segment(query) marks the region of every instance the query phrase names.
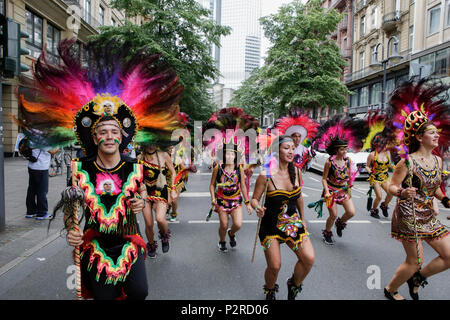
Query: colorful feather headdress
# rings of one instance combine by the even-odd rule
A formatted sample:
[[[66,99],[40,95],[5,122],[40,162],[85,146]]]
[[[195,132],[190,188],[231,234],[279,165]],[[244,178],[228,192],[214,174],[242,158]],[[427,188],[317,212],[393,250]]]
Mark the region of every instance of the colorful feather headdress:
[[[335,116],[323,124],[319,127],[316,138],[313,143],[319,149],[325,149],[328,154],[333,154],[338,147],[347,146],[355,152],[359,151],[363,146],[363,139],[368,135],[369,129],[366,121],[358,119],[342,118],[338,116]]]
[[[290,136],[294,133],[298,133],[301,135],[301,139],[300,143],[306,147],[310,146],[312,141],[315,137],[318,130],[319,124],[310,118],[299,108],[294,108],[290,110],[290,114],[277,120],[275,127],[278,131],[279,135],[288,135]]]
[[[232,149],[248,157],[250,152],[249,141],[243,135],[239,135],[239,131],[245,132],[250,129],[254,129],[257,134],[259,130],[259,123],[255,118],[247,114],[241,109],[241,108],[232,107],[228,108],[224,108],[212,114],[210,118],[203,126],[203,133],[210,129],[216,129],[220,131],[220,139],[213,137],[203,143],[204,147],[208,147],[215,151],[231,145]]]
[[[424,124],[431,122],[439,131],[439,147],[433,150],[440,155],[448,149],[450,140],[450,107],[447,103],[447,91],[450,87],[434,80],[428,79],[422,79],[418,81],[413,79],[400,85],[392,94],[390,99],[388,111],[387,126],[392,128],[391,138],[400,156],[408,159],[408,154],[414,137],[420,130]]]
[[[87,65],[82,65],[80,54],[75,47],[75,40],[61,40],[58,46],[58,51],[61,63],[55,65],[48,62],[44,50],[34,65],[33,69],[34,81],[31,89],[20,93],[21,117],[13,119],[23,127],[37,147],[52,147],[70,145],[78,140],[86,157],[95,154],[97,146],[92,141],[93,130],[102,117],[107,116],[117,121],[122,133],[121,152],[131,142],[141,146],[163,143],[171,144],[171,132],[179,127],[178,110],[177,106],[184,89],[179,82],[176,73],[163,62],[160,55],[151,55],[141,52],[126,60],[130,45],[110,43],[106,46],[91,41],[86,47]]]
[[[364,144],[362,148],[364,150],[369,149],[373,149],[373,150],[377,147],[384,148],[387,142],[386,135],[387,129],[385,125],[386,116],[378,111],[368,113],[367,123],[369,127],[369,133],[365,139]]]

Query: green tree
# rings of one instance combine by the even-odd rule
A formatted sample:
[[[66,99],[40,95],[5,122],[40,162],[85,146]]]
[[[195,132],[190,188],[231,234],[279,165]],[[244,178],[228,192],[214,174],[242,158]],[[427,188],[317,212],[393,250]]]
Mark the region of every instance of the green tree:
[[[343,18],[334,8],[328,11],[321,6],[322,0],[310,0],[306,5],[302,4],[298,0],[294,0],[291,4],[282,6],[276,14],[261,18],[261,23],[264,29],[265,36],[272,42],[273,46],[269,49],[266,64],[261,76],[265,80],[262,90],[263,95],[279,102],[280,113],[286,113],[289,108],[296,106],[309,110],[319,107],[328,107],[334,110],[347,104],[346,96],[350,93],[344,84],[340,81],[343,69],[347,63],[343,58],[335,41],[328,36],[337,29],[338,22]]]
[[[102,27],[100,34],[93,36],[93,40],[99,40],[106,43],[113,39],[131,43],[132,52],[144,49],[151,53],[161,53],[165,59],[175,70],[185,88],[184,96],[180,102],[181,111],[185,112],[194,120],[206,120],[215,109],[207,90],[210,86],[211,80],[218,78],[219,72],[210,52],[212,45],[220,46],[220,37],[230,34],[230,28],[218,25],[210,17],[210,11],[204,8],[194,0],[111,0],[111,6],[119,10],[123,10],[127,17],[143,16],[144,20],[140,26],[126,20],[123,25],[114,27]]]

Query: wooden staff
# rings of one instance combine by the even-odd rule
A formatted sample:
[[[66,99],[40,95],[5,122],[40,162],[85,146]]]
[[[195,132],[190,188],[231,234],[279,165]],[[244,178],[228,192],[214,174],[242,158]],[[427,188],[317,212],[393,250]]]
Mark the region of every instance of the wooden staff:
[[[417,256],[417,260],[419,267],[419,272],[421,269],[421,260],[419,247],[418,238],[416,219],[415,206],[414,201],[414,197],[411,197],[412,212],[413,212],[414,223],[415,239]],[[412,181],[412,175],[413,175],[411,167],[411,161],[410,163],[408,159],[409,164],[408,166],[409,176],[408,180],[410,188],[411,187],[413,186]]]
[[[260,217],[259,216],[257,227],[254,244],[251,261],[253,264],[254,260],[255,254],[257,242],[259,232],[262,218]],[[269,179],[267,178],[266,177],[265,191],[264,189],[263,203],[262,201],[263,207],[265,203]]]
[[[74,260],[76,272],[76,292],[77,300],[82,300],[81,287],[81,271],[80,250],[80,246],[76,246],[74,249]],[[81,230],[79,226],[78,211],[79,213],[80,207],[79,201],[74,201],[73,206],[73,228],[76,232],[80,232]]]

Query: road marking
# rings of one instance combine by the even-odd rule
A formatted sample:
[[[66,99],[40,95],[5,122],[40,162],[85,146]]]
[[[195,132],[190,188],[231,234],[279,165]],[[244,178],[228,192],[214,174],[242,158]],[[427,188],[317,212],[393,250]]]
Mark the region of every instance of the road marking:
[[[210,221],[202,220],[189,220],[188,223],[191,224],[216,224],[220,222],[219,220],[208,220]],[[257,220],[244,220],[241,222],[246,223],[256,223],[259,221]]]
[[[193,198],[208,197],[208,198],[211,197],[210,193],[208,192],[182,192],[179,197]],[[253,194],[253,192],[250,192],[249,194],[250,198]]]
[[[346,222],[348,223],[359,224],[369,224],[373,222],[366,220],[350,220]],[[324,223],[327,221],[325,220],[308,220],[308,223]]]
[[[351,189],[365,195],[368,193],[364,192],[361,191],[356,188],[353,188]]]
[[[309,176],[308,178],[314,181],[319,182],[321,182],[319,180]]]
[[[18,257],[13,260],[2,267],[0,269],[0,276],[1,276],[7,272],[21,263],[35,253],[55,240],[59,237],[60,237],[60,232],[58,231],[41,242],[35,246],[31,248],[26,250]]]

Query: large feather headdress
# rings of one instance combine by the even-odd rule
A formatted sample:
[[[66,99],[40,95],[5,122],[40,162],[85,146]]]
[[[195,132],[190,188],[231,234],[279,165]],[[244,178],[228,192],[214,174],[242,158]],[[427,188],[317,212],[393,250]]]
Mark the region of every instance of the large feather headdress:
[[[363,146],[363,139],[368,135],[369,129],[366,120],[345,118],[339,116],[335,116],[320,126],[316,138],[313,143],[320,149],[325,149],[329,154],[333,154],[337,147],[347,146],[355,152],[359,151]]]
[[[294,133],[298,133],[301,135],[301,139],[300,144],[301,144],[307,147],[311,144],[312,141],[315,137],[318,130],[319,124],[313,120],[300,109],[298,108],[294,108],[290,110],[289,115],[281,118],[276,121],[275,127],[278,131],[278,135],[288,135],[290,136]]]
[[[450,138],[450,107],[447,101],[448,98],[447,91],[450,87],[432,79],[425,79],[417,80],[413,79],[400,85],[392,94],[389,103],[387,125],[392,128],[391,139],[394,143],[399,154],[404,158],[408,159],[409,150],[415,136],[426,123],[431,123],[439,130],[439,147],[434,150],[441,155],[448,149]]]
[[[29,91],[19,92],[21,114],[18,119],[13,117],[19,125],[23,127],[37,147],[52,147],[70,145],[78,140],[86,157],[95,154],[97,148],[92,139],[93,130],[102,117],[107,116],[116,120],[122,132],[121,152],[131,142],[143,146],[160,143],[170,144],[172,131],[179,127],[177,106],[183,91],[175,72],[164,63],[160,55],[151,55],[141,52],[128,59],[130,46],[111,42],[107,45],[91,42],[86,47],[86,64],[82,63],[79,50],[75,50],[75,40],[61,40],[58,46],[60,63],[52,64],[47,60],[44,50],[33,67],[34,80]]]

